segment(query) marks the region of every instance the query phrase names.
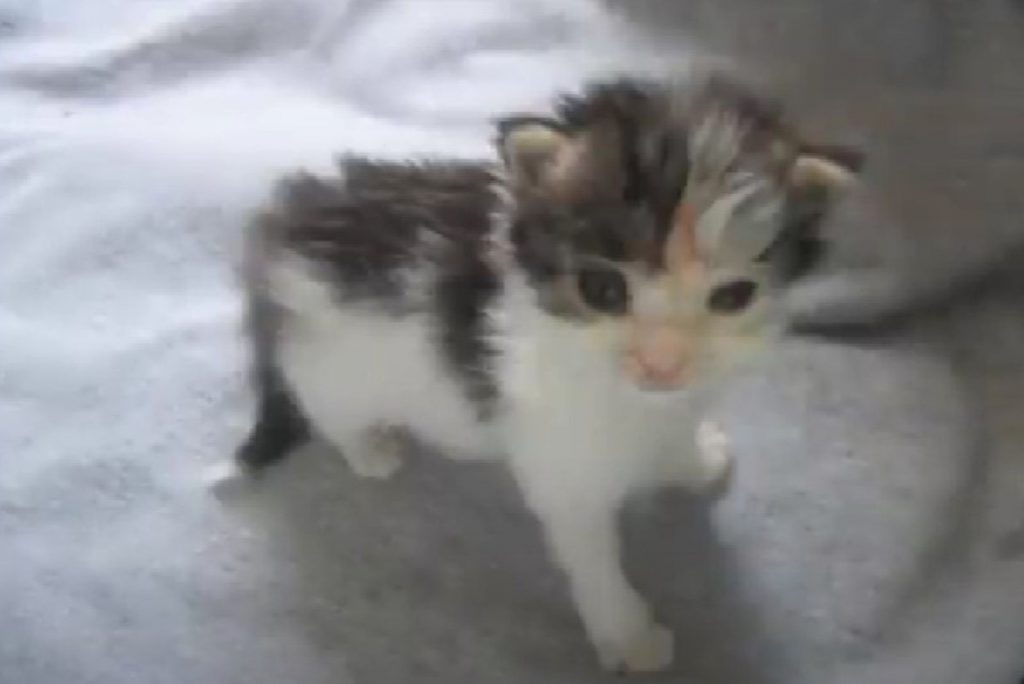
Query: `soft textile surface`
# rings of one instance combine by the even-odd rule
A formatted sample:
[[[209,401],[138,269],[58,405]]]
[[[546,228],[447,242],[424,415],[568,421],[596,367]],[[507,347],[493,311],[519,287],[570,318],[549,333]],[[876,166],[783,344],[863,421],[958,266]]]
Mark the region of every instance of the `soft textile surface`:
[[[293,167],[326,168],[336,152],[350,148],[376,154],[488,154],[486,119],[496,112],[539,106],[557,85],[614,64],[684,65],[679,26],[656,21],[650,37],[633,40],[584,0],[364,0],[0,0],[0,682],[26,684],[365,682],[602,682],[556,571],[544,557],[536,527],[498,466],[452,464],[426,453],[390,483],[361,483],[323,449],[309,449],[251,488],[221,501],[205,488],[201,472],[228,457],[251,420],[234,264],[244,220],[278,174]],[[733,391],[717,412],[736,440],[740,468],[733,491],[714,511],[673,496],[638,505],[625,517],[631,572],[679,634],[677,667],[664,681],[808,684],[831,682],[1008,684],[1024,673],[1024,474],[1018,414],[1024,382],[1024,323],[1018,294],[1010,291],[882,340],[793,343]],[[786,3],[781,21],[798,22],[819,3]],[[708,3],[704,16],[729,21],[729,3]]]

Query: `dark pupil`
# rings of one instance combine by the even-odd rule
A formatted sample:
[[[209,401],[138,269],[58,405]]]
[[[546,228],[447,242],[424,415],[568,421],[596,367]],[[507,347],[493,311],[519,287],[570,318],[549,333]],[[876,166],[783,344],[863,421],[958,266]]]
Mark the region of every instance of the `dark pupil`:
[[[737,280],[717,287],[711,292],[708,302],[708,308],[713,311],[721,313],[734,313],[745,309],[752,300],[757,288],[756,284],[749,280]]]
[[[610,268],[585,268],[578,273],[578,284],[581,296],[586,303],[595,309],[608,313],[622,313],[626,310],[628,299],[628,292],[626,283],[622,274]]]

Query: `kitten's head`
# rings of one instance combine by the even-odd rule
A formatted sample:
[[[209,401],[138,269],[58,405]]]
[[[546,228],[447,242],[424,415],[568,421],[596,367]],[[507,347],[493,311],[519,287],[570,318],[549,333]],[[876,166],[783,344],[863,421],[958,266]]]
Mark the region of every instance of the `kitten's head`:
[[[644,389],[676,389],[711,372],[730,368],[781,327],[779,300],[786,286],[808,268],[818,249],[816,228],[831,202],[852,180],[859,158],[809,146],[784,122],[773,106],[726,80],[713,79],[689,91],[660,84],[625,81],[596,85],[580,96],[563,99],[555,118],[514,117],[500,123],[498,141],[510,194],[509,237],[517,260],[546,312],[593,331],[594,340],[617,356],[627,377]]]

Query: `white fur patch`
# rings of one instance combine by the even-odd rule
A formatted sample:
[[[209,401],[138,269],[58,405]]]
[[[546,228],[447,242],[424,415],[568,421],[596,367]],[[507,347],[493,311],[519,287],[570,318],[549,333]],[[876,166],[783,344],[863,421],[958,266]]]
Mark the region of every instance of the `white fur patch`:
[[[313,278],[301,262],[283,262],[274,269],[274,284],[288,287],[275,293],[296,316],[286,326],[281,337],[280,360],[283,372],[296,393],[301,407],[324,436],[341,448],[356,448],[364,430],[378,424],[409,426],[419,436],[453,454],[482,454],[490,451],[486,427],[479,424],[472,405],[464,397],[460,386],[442,365],[443,360],[433,338],[434,330],[426,315],[390,316],[354,306],[339,306],[324,284]]]

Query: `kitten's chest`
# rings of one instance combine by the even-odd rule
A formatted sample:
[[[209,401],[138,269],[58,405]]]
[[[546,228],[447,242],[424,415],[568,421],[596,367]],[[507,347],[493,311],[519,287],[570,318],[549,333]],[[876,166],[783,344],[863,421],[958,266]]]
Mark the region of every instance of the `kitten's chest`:
[[[508,401],[506,434],[514,445],[543,452],[558,451],[560,462],[584,468],[599,468],[609,472],[610,476],[630,479],[635,475],[639,476],[670,452],[686,450],[692,441],[693,428],[699,413],[700,402],[693,393],[649,394],[632,387],[610,356],[577,344],[560,346],[556,341],[534,339],[526,341],[506,355],[503,383]]]

